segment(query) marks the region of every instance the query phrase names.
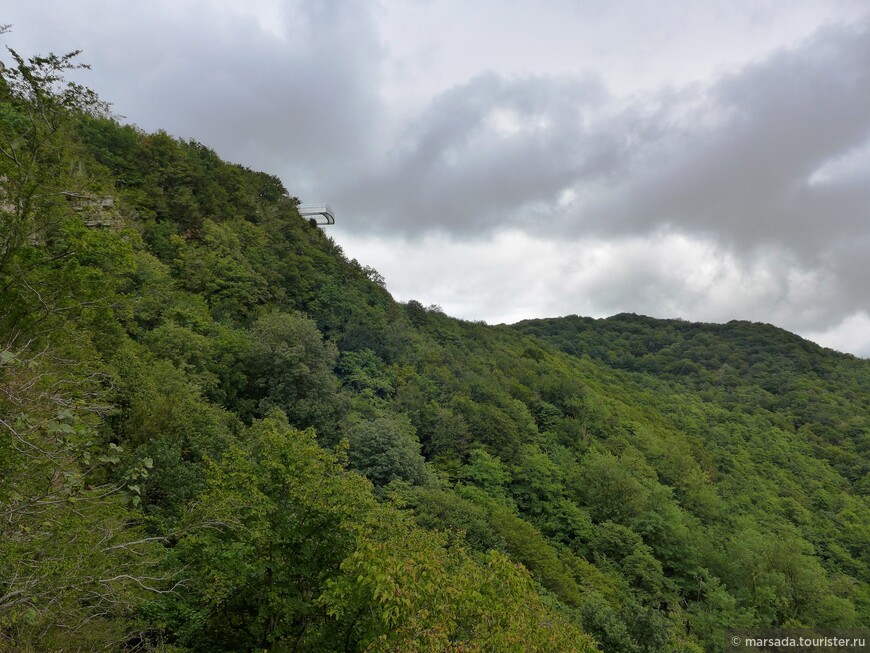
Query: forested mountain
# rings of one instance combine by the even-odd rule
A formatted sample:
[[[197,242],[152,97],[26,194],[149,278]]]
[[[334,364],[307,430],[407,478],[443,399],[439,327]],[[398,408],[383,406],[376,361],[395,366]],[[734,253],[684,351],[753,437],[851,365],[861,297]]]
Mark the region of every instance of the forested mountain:
[[[856,626],[870,624],[870,516],[867,474],[870,421],[870,362],[825,350],[770,326],[739,323],[717,326],[625,316],[600,321],[574,317],[495,327],[448,318],[437,308],[393,301],[376,271],[348,259],[325,233],[299,216],[296,202],[278,178],[221,161],[207,146],[119,124],[92,93],[62,79],[75,57],[19,58],[14,53],[0,80],[0,615],[0,651],[717,651],[727,628],[743,626]]]

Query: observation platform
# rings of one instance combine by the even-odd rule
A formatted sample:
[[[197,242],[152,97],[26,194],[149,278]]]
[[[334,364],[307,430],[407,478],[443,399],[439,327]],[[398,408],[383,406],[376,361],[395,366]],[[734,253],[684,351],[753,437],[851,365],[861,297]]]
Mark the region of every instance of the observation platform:
[[[297,206],[298,213],[304,218],[311,218],[315,220],[316,224],[321,225],[333,225],[335,222],[333,210],[327,204],[312,204],[304,203]]]

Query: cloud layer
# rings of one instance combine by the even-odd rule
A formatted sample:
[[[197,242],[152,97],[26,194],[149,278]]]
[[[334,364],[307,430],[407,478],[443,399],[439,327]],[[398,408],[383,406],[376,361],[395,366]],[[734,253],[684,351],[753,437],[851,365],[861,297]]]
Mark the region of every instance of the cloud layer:
[[[408,124],[392,149],[356,180],[341,188],[339,198],[369,218],[353,225],[366,232],[378,227],[411,235],[432,231],[456,234],[490,232],[507,226],[537,233],[544,229],[564,235],[624,236],[666,229],[718,236],[726,244],[744,249],[762,245],[781,245],[819,263],[827,248],[869,233],[865,207],[870,196],[870,166],[859,164],[870,161],[870,37],[866,26],[825,30],[799,46],[709,82],[681,88],[666,88],[626,98],[611,97],[603,80],[481,75],[440,94]]]

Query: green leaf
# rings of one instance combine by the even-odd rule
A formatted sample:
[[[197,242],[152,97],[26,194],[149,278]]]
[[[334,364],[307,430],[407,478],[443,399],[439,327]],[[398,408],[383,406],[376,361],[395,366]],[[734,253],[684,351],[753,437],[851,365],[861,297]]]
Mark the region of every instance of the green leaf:
[[[49,422],[48,431],[53,434],[69,434],[74,433],[73,427],[68,424],[55,422]]]
[[[28,625],[33,625],[37,623],[38,614],[36,610],[32,607],[27,609],[24,613],[23,618],[24,623]]]

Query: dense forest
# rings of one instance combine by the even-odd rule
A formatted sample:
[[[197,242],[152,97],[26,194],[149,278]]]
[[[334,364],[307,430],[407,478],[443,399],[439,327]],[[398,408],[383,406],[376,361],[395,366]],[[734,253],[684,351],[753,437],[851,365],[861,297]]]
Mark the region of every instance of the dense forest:
[[[870,362],[824,349],[772,326],[737,322],[715,326],[623,315],[605,320],[571,317],[494,326],[457,320],[415,301],[396,303],[376,271],[348,258],[320,228],[301,218],[281,179],[226,162],[204,145],[121,124],[90,90],[64,79],[78,65],[76,55],[25,58],[11,51],[0,84],[0,651],[622,651],[630,653],[721,651],[726,627],[849,627],[870,624]]]

